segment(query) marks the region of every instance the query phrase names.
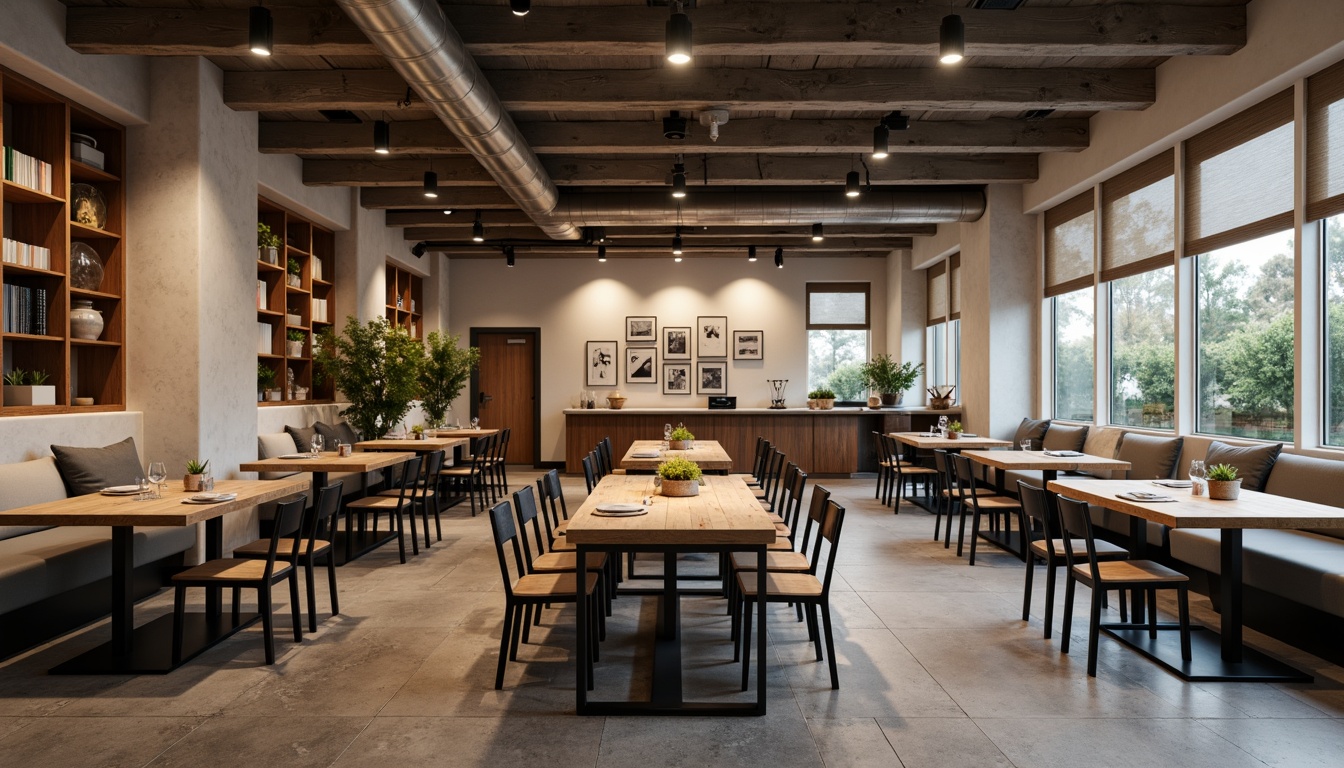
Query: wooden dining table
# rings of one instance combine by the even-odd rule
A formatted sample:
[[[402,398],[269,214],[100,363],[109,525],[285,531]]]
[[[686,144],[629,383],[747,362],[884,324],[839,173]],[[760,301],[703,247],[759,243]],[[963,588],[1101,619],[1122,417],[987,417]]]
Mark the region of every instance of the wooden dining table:
[[[565,537],[576,546],[577,586],[586,583],[586,552],[604,551],[615,557],[620,552],[650,552],[664,555],[663,584],[654,636],[652,686],[648,701],[589,701],[584,664],[577,664],[576,709],[580,715],[623,715],[627,714],[764,715],[766,711],[766,616],[764,599],[758,605],[757,693],[755,702],[696,702],[683,699],[680,600],[677,575],[677,554],[685,552],[756,552],[759,583],[765,583],[765,548],[776,540],[774,524],[741,477],[706,476],[697,496],[684,498],[659,496],[652,475],[608,475],[599,482],[582,506],[571,516]],[[631,517],[606,517],[596,514],[598,506],[610,503],[638,503],[646,506],[647,514]],[[576,659],[587,646],[587,603],[580,594],[578,600]]]
[[[959,438],[953,439],[930,434],[926,432],[897,432],[888,434],[900,442],[920,450],[946,450],[954,452],[981,449],[1004,448],[1013,446],[1011,441],[980,436],[971,436],[963,435]]]
[[[214,492],[236,494],[235,499],[209,504],[184,503],[192,494],[171,483],[156,499],[138,500],[136,496],[109,496],[91,494],[0,511],[0,525],[111,527],[111,640],[49,670],[54,674],[165,674],[260,618],[258,613],[242,613],[236,622],[222,614],[220,589],[207,589],[205,611],[185,614],[183,655],[178,665],[172,662],[173,615],[163,615],[136,628],[134,621],[134,531],[136,527],[183,527],[205,522],[205,558],[211,560],[223,557],[223,516],[308,490],[301,478],[276,481],[216,480]]]
[[[1244,489],[1237,500],[1214,500],[1206,496],[1193,496],[1189,489],[1163,488],[1148,480],[1106,480],[1070,477],[1050,482],[1046,487],[1052,492],[1130,516],[1132,555],[1141,560],[1147,545],[1144,520],[1176,528],[1220,529],[1220,632],[1192,632],[1192,660],[1181,659],[1179,642],[1170,631],[1159,632],[1157,641],[1150,638],[1146,625],[1139,626],[1141,617],[1135,617],[1135,624],[1102,624],[1103,631],[1187,681],[1310,682],[1313,677],[1243,644],[1243,530],[1253,529],[1344,528],[1344,509]],[[1120,498],[1116,495],[1136,491],[1157,492],[1175,500],[1168,502],[1139,502]]]
[[[657,440],[635,440],[620,461],[620,467],[628,471],[645,472],[654,472],[661,463],[673,458],[683,458],[694,462],[705,472],[725,474],[732,470],[732,458],[717,440],[694,440],[690,449],[680,450],[663,449],[664,442]],[[635,454],[657,453],[657,456],[639,456]]]

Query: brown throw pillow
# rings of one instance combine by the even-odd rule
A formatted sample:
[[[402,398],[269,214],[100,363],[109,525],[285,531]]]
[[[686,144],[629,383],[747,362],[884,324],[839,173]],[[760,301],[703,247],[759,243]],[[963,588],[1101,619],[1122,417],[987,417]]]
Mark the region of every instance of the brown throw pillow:
[[[1048,427],[1043,440],[1043,449],[1055,451],[1082,451],[1088,432],[1088,426],[1070,426],[1054,423]]]
[[[1050,425],[1050,419],[1035,420],[1024,418],[1017,429],[1013,439],[1013,449],[1017,449],[1023,440],[1030,439],[1032,450],[1040,450],[1043,444],[1043,440]]]
[[[338,443],[347,442],[342,438],[340,430],[335,426],[318,421],[312,424],[317,433],[323,437],[325,450],[335,450],[335,447]]]
[[[294,440],[298,452],[307,452],[312,449],[311,442],[313,436],[318,433],[314,427],[294,427],[286,425],[285,431],[289,433]]]
[[[1219,464],[1228,464],[1236,467],[1242,480],[1241,487],[1253,491],[1261,491],[1282,449],[1282,444],[1248,446],[1242,447],[1234,446],[1218,441],[1213,441],[1209,446],[1205,461],[1206,468]]]
[[[1131,463],[1128,479],[1168,479],[1172,477],[1183,445],[1183,437],[1162,437],[1129,432],[1123,438],[1117,459]]]
[[[121,442],[102,447],[79,447],[50,445],[51,450],[70,497],[96,493],[104,488],[119,485],[132,485],[144,474],[133,438],[129,437]]]

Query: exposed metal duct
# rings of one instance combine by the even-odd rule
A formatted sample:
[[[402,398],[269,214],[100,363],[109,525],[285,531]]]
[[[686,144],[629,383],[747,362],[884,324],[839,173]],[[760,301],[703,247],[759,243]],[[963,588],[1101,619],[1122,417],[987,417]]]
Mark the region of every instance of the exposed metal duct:
[[[759,226],[810,225],[819,221],[836,225],[921,224],[975,221],[983,215],[986,204],[983,188],[968,186],[932,186],[928,187],[896,187],[867,189],[858,199],[847,198],[835,187],[820,192],[699,190],[677,202],[663,190],[643,192],[564,192],[550,220],[577,226],[617,226],[679,221],[687,225],[726,225]]]
[[[449,24],[437,0],[336,0],[349,18],[361,28],[381,53],[504,190],[550,236],[557,239],[578,239],[581,232],[562,217],[548,216],[558,201],[557,189],[459,37]]]

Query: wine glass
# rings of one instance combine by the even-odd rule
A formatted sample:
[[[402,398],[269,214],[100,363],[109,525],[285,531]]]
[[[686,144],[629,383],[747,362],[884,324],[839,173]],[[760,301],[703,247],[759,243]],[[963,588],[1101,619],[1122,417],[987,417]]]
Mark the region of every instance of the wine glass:
[[[324,437],[320,434],[314,434],[310,440],[311,451],[314,458],[317,458],[324,447]]]
[[[1024,439],[1020,441],[1019,447],[1023,451],[1031,451],[1031,439]]]
[[[670,444],[670,436],[672,432],[672,427],[670,423],[665,423],[664,428],[662,449],[667,450]]]
[[[158,461],[149,462],[148,469],[148,480],[154,484],[155,489],[153,498],[161,498],[159,490],[163,485],[163,481],[167,478],[167,473],[165,463]]]
[[[472,417],[470,423],[473,430],[479,429],[479,417]]]

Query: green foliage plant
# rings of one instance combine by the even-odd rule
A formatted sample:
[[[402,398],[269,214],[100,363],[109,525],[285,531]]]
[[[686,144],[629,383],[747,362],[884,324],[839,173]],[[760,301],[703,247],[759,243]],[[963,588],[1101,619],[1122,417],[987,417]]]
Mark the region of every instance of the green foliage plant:
[[[683,426],[679,426],[671,431],[669,438],[672,441],[687,441],[695,439],[694,435],[687,429]]]
[[[276,371],[268,366],[263,364],[258,364],[257,377],[259,389],[266,390],[271,388],[276,378]]]
[[[698,481],[702,475],[700,467],[694,462],[684,458],[673,458],[658,465],[657,471],[662,480],[681,481]]]
[[[292,342],[301,342],[306,340],[307,335],[304,331],[298,330],[289,330],[287,333],[287,339]]]
[[[898,364],[886,353],[875,356],[870,362],[863,364],[861,370],[867,386],[881,394],[900,394],[912,388],[915,381],[923,372],[924,364],[907,362]]]
[[[16,367],[4,376],[4,383],[9,386],[40,386],[45,384],[50,378],[47,372],[38,370],[26,371]]]
[[[960,421],[956,420],[948,422],[947,431],[949,432],[960,433],[963,431],[963,427]]]
[[[281,245],[281,240],[268,225],[262,222],[257,223],[258,243],[258,247],[277,248]]]
[[[363,324],[355,316],[348,316],[343,332],[338,336],[330,326],[323,330],[313,351],[318,374],[321,381],[332,381],[350,405],[340,412],[359,434],[370,439],[380,438],[404,419],[419,391],[419,378],[424,359],[424,347],[404,329],[390,325],[385,318],[377,318]]]
[[[186,473],[196,475],[205,474],[209,465],[209,460],[207,460],[203,463],[196,459],[186,461]]]
[[[452,403],[460,394],[480,360],[480,350],[476,347],[460,347],[458,335],[442,334],[435,330],[428,335],[425,352],[425,360],[419,376],[421,406],[431,426],[441,426]]]
[[[824,388],[832,390],[836,393],[836,399],[844,401],[857,401],[866,398],[866,384],[862,371],[862,364],[857,362],[846,362],[837,366],[824,381]]]
[[[301,266],[298,260],[292,257],[287,260],[287,272],[292,275],[301,275]]]
[[[1215,481],[1232,481],[1237,479],[1238,475],[1238,471],[1237,467],[1227,464],[1217,464],[1207,468],[1207,479]]]
[[[817,388],[808,393],[808,399],[823,400],[835,399],[836,396],[834,391],[826,388]]]

